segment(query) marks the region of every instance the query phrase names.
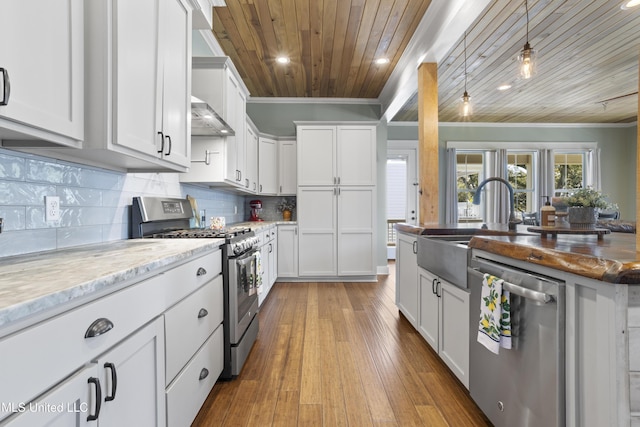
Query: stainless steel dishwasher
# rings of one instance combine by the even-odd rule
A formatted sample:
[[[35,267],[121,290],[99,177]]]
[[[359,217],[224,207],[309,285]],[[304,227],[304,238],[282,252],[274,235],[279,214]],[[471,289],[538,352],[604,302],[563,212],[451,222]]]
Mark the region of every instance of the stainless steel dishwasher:
[[[507,426],[565,426],[565,283],[560,281],[484,259],[472,257],[468,269],[468,285],[470,289],[470,347],[469,388],[472,398],[496,427]],[[492,353],[477,341],[480,316],[480,301],[484,272],[505,280],[503,288],[510,291],[511,301],[512,349],[500,348],[499,354]]]

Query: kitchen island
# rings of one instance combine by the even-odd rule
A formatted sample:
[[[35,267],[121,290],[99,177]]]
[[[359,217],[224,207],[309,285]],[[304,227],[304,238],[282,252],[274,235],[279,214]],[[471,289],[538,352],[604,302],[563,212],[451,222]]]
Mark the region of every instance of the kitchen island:
[[[640,421],[640,293],[640,289],[633,285],[640,284],[640,264],[635,246],[635,234],[613,232],[599,241],[596,236],[558,236],[556,240],[526,233],[526,227],[520,226],[515,234],[499,226],[484,230],[477,226],[441,226],[436,224],[419,227],[404,225],[397,226],[399,233],[409,236],[449,234],[472,235],[469,242],[472,258],[485,259],[523,271],[564,282],[566,287],[565,342],[566,426],[637,425]]]

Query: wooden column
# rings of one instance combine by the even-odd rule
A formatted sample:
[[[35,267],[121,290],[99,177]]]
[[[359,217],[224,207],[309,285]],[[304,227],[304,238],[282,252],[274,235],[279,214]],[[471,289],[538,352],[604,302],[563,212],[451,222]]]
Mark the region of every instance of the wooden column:
[[[418,70],[418,106],[419,140],[418,150],[419,166],[419,187],[421,191],[419,198],[420,223],[439,223],[439,170],[438,129],[438,96],[437,63],[422,63]]]

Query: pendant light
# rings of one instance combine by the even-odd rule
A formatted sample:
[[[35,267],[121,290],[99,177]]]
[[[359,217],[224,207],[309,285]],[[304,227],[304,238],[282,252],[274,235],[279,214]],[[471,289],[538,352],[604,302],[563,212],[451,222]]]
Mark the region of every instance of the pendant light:
[[[518,56],[518,60],[520,64],[520,77],[523,79],[529,79],[535,74],[536,70],[536,51],[532,49],[529,43],[529,24],[528,5],[527,0],[525,0],[526,20],[526,42],[523,48]]]
[[[467,91],[467,68],[466,45],[466,31],[464,34],[464,77],[465,81],[464,92],[459,104],[459,115],[464,118],[471,116],[472,112],[472,105],[470,100],[471,98]]]

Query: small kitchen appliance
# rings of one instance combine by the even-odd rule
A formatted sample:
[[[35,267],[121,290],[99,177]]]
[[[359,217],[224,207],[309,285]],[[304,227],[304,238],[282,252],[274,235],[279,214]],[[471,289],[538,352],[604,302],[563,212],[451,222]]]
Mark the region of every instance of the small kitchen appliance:
[[[259,217],[259,215],[262,209],[262,204],[261,200],[251,200],[250,203],[250,211],[251,213],[249,221],[262,221],[264,220]]]
[[[223,328],[224,332],[224,366],[220,378],[231,379],[238,375],[256,339],[259,330],[257,289],[259,272],[258,267],[259,238],[251,228],[242,226],[219,229],[209,228],[190,228],[190,223],[194,214],[189,200],[164,197],[134,197],[131,209],[131,238],[211,238],[224,239],[222,246],[222,263],[224,310]]]

